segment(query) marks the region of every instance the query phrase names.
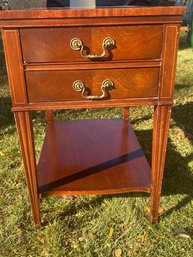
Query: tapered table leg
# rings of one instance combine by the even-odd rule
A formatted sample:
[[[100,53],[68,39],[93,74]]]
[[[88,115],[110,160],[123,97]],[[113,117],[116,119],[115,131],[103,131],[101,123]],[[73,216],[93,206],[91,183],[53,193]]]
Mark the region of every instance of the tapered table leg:
[[[160,198],[162,182],[164,168],[166,149],[168,137],[169,121],[170,120],[171,106],[155,106],[154,113],[153,135],[152,157],[152,180],[151,201],[151,209],[150,213],[151,217],[151,223],[156,225],[158,221],[159,209]]]
[[[18,130],[21,149],[24,163],[26,176],[27,180],[31,203],[33,217],[35,224],[36,227],[40,227],[41,219],[40,221],[39,200],[37,185],[36,170],[35,151],[34,147],[33,130],[30,114],[29,112],[15,112],[15,116],[17,128]]]

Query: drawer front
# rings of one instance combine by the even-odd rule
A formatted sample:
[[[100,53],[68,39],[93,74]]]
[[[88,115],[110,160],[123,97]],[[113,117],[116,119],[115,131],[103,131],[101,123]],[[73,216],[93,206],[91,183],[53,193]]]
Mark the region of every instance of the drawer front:
[[[73,38],[79,38],[84,45],[82,55],[100,55],[103,53],[103,49],[102,45],[105,38],[112,38],[115,42],[115,47],[105,51],[105,56],[98,59],[94,59],[96,61],[105,61],[127,60],[131,59],[134,60],[157,59],[161,57],[162,41],[162,34],[163,30],[161,25],[156,25],[150,26],[111,26],[95,27],[91,28],[87,27],[59,28],[46,28],[22,29],[20,30],[21,40],[24,62],[27,63],[44,63],[77,62],[88,62],[93,61],[93,59],[87,58],[81,56],[80,51],[76,51],[70,48],[70,43]]]
[[[26,71],[26,79],[29,101],[32,102],[61,101],[85,101],[90,100],[90,96],[95,97],[104,101],[114,99],[141,98],[150,98],[158,96],[159,68],[130,68],[126,69],[87,70],[75,71]],[[84,84],[85,90],[75,90],[74,85],[78,81]],[[102,87],[107,80],[114,84],[106,88]]]

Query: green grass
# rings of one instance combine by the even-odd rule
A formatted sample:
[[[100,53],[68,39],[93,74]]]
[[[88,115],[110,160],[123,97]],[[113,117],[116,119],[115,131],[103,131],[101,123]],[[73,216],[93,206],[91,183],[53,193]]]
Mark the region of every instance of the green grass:
[[[182,37],[179,53],[176,82],[175,103],[173,107],[164,177],[160,211],[161,215],[158,227],[151,226],[149,222],[149,194],[134,193],[110,196],[83,196],[75,197],[71,200],[54,197],[45,198],[41,200],[41,212],[43,225],[40,230],[35,229],[32,220],[28,194],[13,115],[10,110],[11,104],[6,75],[1,75],[0,86],[0,257],[40,257],[104,257],[123,256],[142,257],[146,256],[157,257],[193,257],[193,251],[193,49],[187,49]],[[149,160],[151,155],[152,117],[152,108],[147,106],[142,108],[132,108],[130,118],[137,135]],[[121,117],[121,109],[106,109],[100,110],[64,111],[56,113],[56,119],[76,119],[110,117]],[[42,112],[37,112],[33,117],[37,155],[39,155],[45,131],[46,122]],[[178,228],[184,228],[188,237],[173,237],[172,233]]]

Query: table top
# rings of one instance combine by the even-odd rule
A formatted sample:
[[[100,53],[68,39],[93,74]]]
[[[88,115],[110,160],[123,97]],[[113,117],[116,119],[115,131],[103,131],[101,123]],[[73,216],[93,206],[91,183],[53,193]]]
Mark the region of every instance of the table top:
[[[23,20],[28,19],[26,20],[33,19],[45,19],[47,18],[52,19],[62,18],[95,17],[121,17],[128,16],[132,17],[147,16],[181,16],[184,11],[184,7],[180,6],[161,6],[157,7],[153,6],[149,7],[145,6],[134,6],[127,8],[122,8],[118,7],[110,8],[101,7],[89,9],[73,9],[69,8],[49,9],[45,8],[45,9],[33,9],[14,10],[10,10],[0,11],[0,21],[3,20],[21,19]]]

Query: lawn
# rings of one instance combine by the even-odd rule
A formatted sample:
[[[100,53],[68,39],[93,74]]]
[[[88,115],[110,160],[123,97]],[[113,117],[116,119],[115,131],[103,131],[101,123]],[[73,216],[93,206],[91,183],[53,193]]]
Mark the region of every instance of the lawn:
[[[55,197],[49,197],[41,200],[41,212],[43,225],[40,230],[35,229],[32,220],[29,199],[14,120],[10,110],[11,105],[6,74],[1,70],[0,87],[0,257],[107,257],[142,257],[146,256],[157,257],[193,257],[193,251],[193,49],[187,48],[184,36],[181,36],[177,70],[175,99],[170,126],[168,146],[160,210],[159,226],[152,226],[149,222],[149,194],[133,193],[110,196],[79,196],[69,200]],[[152,112],[152,107],[131,108],[130,119],[148,159],[151,160]],[[77,119],[121,117],[121,109],[105,109],[99,110],[62,111],[55,114],[56,119]],[[37,112],[33,117],[37,155],[39,155],[45,131],[46,122],[43,112]],[[173,232],[180,228],[185,229],[181,235],[173,236]]]

